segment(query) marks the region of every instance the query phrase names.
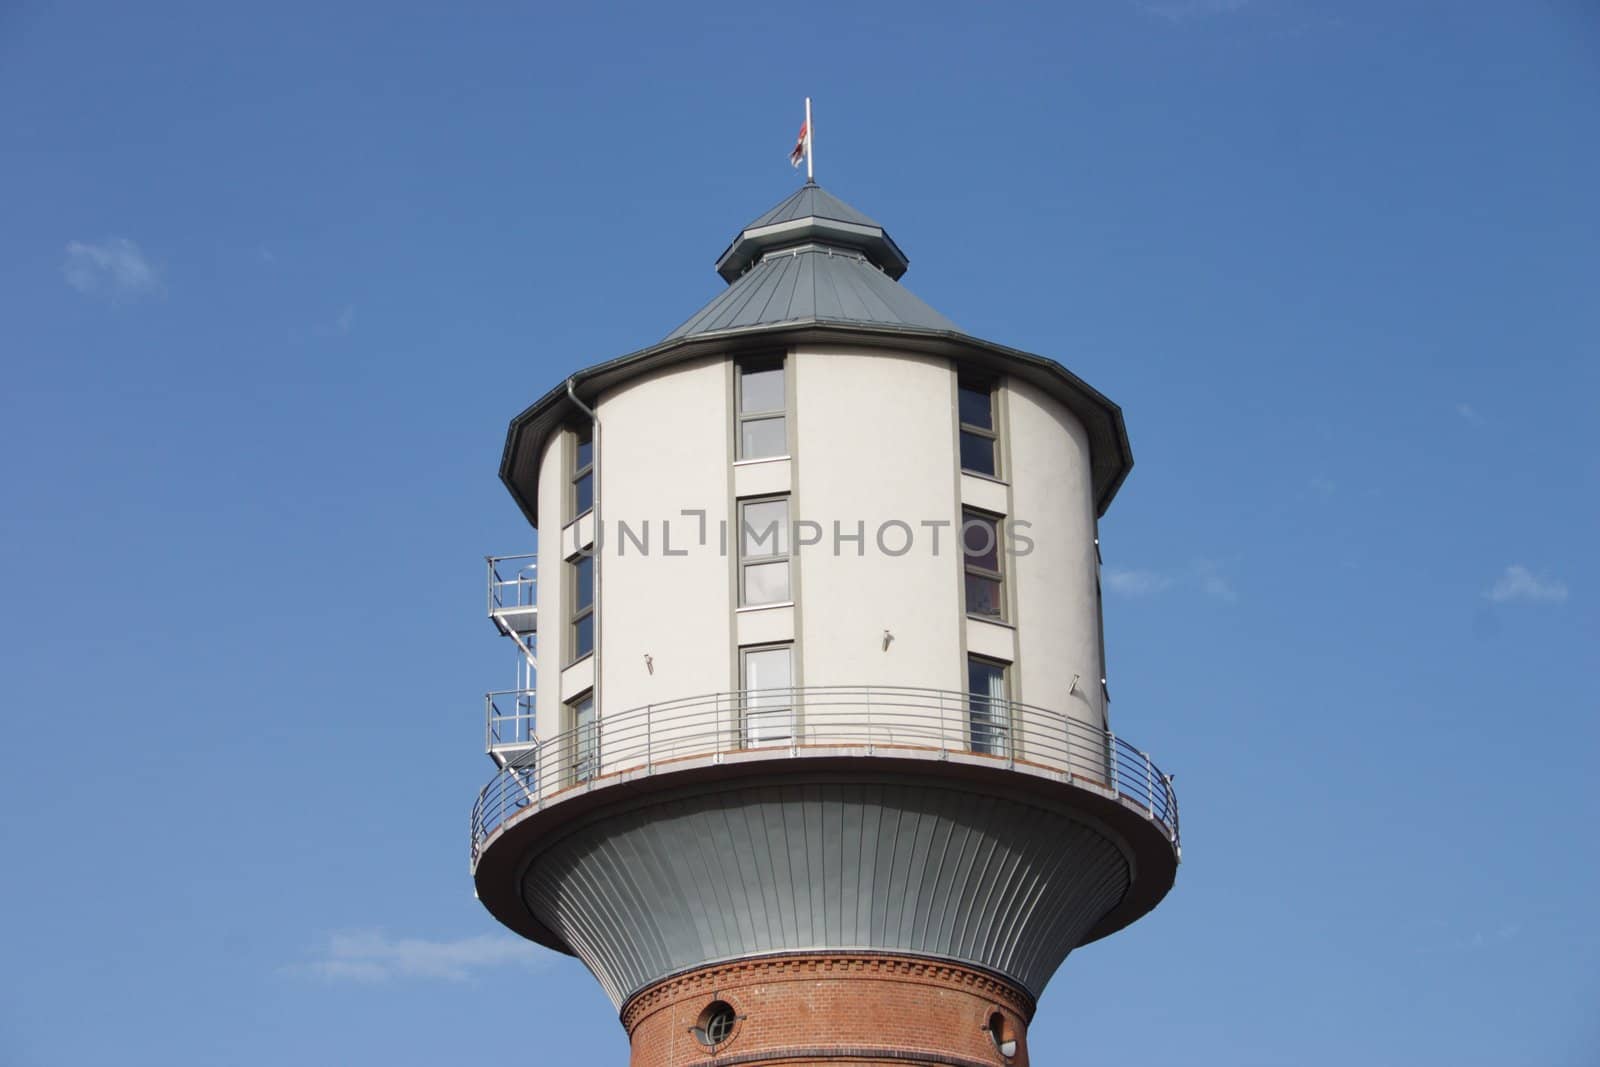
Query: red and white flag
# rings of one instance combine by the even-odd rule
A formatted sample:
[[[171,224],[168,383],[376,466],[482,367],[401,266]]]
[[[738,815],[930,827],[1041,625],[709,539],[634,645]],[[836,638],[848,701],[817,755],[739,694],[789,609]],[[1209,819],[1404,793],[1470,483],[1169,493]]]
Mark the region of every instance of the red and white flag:
[[[801,127],[795,144],[790,154],[790,161],[792,166],[797,168],[805,157],[808,148],[809,130],[809,118]]]

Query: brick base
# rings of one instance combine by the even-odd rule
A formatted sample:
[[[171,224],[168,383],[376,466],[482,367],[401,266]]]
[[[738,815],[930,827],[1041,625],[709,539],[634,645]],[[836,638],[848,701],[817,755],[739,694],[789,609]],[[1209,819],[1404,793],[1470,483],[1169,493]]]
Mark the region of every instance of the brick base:
[[[1035,1008],[1029,995],[987,973],[942,961],[887,955],[818,953],[761,957],[692,971],[643,989],[624,1004],[620,1017],[631,1041],[631,1067],[732,1067],[740,1063],[770,1067],[846,1063],[859,1067],[1028,1067],[1025,1031]],[[729,1004],[738,1018],[729,1037],[712,1049],[705,1047],[691,1032],[709,1005],[717,999]],[[990,1035],[990,1020],[998,1014],[1003,1039],[1016,1040],[1015,1056],[1004,1059]]]

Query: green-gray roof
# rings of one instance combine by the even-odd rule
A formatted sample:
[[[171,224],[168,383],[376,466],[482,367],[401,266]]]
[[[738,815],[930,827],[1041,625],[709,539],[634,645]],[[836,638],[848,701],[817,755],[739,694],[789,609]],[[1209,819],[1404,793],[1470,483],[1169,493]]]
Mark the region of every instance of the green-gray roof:
[[[860,252],[816,243],[767,253],[727,289],[666,337],[670,340],[714,332],[785,323],[828,322],[867,324],[917,330],[955,331],[958,327],[887,275]]]
[[[730,286],[669,335],[667,341],[723,331],[792,323],[862,324],[908,330],[956,331],[952,322],[897,283],[909,265],[907,258],[880,224],[810,181],[742,230],[718,259],[717,270]]]
[[[747,225],[747,230],[808,217],[815,217],[882,229],[879,223],[826,191],[813,181],[808,181],[804,186],[770,210]]]

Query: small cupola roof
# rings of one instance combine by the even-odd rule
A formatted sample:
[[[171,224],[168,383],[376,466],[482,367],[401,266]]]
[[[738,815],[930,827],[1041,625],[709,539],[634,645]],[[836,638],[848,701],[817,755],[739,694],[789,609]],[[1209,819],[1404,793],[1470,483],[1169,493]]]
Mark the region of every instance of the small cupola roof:
[[[707,335],[764,330],[805,323],[868,326],[879,329],[954,333],[958,327],[897,282],[909,266],[907,257],[879,223],[810,181],[743,229],[717,261],[716,270],[729,286],[668,336],[667,341]]]
[[[907,270],[909,260],[879,223],[810,181],[799,190],[746,226],[720,257],[715,267],[724,280],[732,284],[767,252],[812,243],[858,251],[892,279],[898,280]]]

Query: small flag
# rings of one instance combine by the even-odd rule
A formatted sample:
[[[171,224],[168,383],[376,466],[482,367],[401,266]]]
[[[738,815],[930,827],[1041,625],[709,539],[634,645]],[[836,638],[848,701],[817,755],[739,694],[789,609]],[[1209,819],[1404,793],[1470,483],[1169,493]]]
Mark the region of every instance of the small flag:
[[[809,119],[800,128],[796,143],[789,157],[792,166],[797,168],[805,157],[809,135]]]

